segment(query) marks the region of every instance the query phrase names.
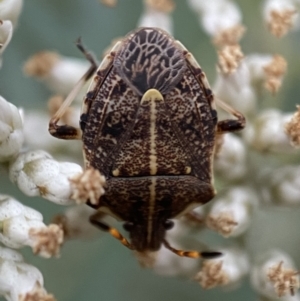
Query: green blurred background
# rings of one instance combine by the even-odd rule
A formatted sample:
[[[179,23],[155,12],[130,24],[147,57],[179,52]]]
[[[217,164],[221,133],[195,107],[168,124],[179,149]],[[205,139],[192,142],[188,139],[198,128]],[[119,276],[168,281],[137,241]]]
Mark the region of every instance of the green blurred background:
[[[23,77],[22,66],[28,57],[41,50],[54,50],[66,56],[83,57],[73,43],[80,35],[85,45],[100,58],[103,49],[108,46],[113,38],[123,36],[135,27],[143,9],[142,0],[120,0],[116,8],[111,9],[102,5],[96,0],[29,0],[24,2],[24,8],[12,40],[4,54],[3,66],[0,72],[0,94],[9,101],[20,107],[46,109],[46,102],[51,94],[44,85],[31,78]],[[31,250],[23,250],[26,260],[39,268],[44,276],[46,289],[60,300],[68,301],[95,300],[119,301],[190,300],[233,300],[253,301],[257,298],[246,279],[239,288],[231,291],[216,289],[205,291],[196,283],[190,280],[161,277],[148,270],[140,268],[132,253],[109,236],[99,234],[99,239],[91,242],[73,241],[67,243],[63,248],[59,259],[44,259],[33,256]],[[246,55],[255,52],[266,53],[279,53],[287,58],[289,65],[288,73],[285,79],[283,87],[275,98],[264,92],[260,107],[274,106],[289,111],[293,111],[300,95],[300,64],[299,59],[300,33],[295,32],[280,40],[271,36],[263,25],[261,10],[262,1],[256,0],[248,1],[236,1],[241,8],[247,32],[242,42],[242,47]],[[209,81],[213,83],[215,76],[216,53],[208,36],[204,34],[199,25],[196,14],[192,12],[184,0],[176,0],[177,8],[173,13],[174,27],[174,34],[196,57],[208,76]],[[40,198],[27,198],[8,181],[4,170],[0,170],[0,192],[10,194],[26,204],[42,212],[48,224],[52,215],[65,209]],[[294,220],[298,219],[299,213],[295,212]],[[296,236],[298,227],[293,230]],[[258,219],[265,219],[263,214]],[[296,242],[299,247],[299,237]]]

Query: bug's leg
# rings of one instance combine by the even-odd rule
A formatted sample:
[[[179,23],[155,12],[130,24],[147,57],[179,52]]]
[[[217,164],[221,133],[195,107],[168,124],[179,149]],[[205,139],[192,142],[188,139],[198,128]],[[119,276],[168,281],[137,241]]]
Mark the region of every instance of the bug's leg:
[[[125,237],[123,237],[121,233],[116,229],[107,225],[99,220],[99,218],[102,214],[101,212],[97,212],[91,216],[90,217],[89,219],[92,224],[97,227],[103,231],[108,232],[115,238],[119,240],[123,245],[132,250],[134,250],[133,246],[131,245]]]
[[[197,225],[203,225],[204,223],[204,217],[200,214],[192,210],[192,211],[189,212],[184,215],[185,218],[190,222]]]
[[[80,91],[86,82],[92,77],[95,72],[97,68],[97,63],[91,54],[86,50],[82,44],[80,38],[76,43],[77,46],[91,64],[91,65],[66,98],[61,106],[51,119],[49,123],[49,131],[51,135],[57,138],[62,139],[81,139],[82,134],[81,129],[68,125],[58,125],[59,120],[60,120],[66,111]]]
[[[174,248],[165,240],[164,239],[163,243],[165,247],[177,255],[183,257],[196,258],[211,259],[216,258],[222,255],[222,253],[220,252],[209,251],[203,252],[193,251],[189,251],[179,250]]]
[[[216,99],[217,105],[223,109],[223,110],[236,117],[238,119],[229,119],[223,120],[218,122],[217,127],[217,133],[222,134],[222,133],[231,132],[235,131],[242,130],[245,126],[246,121],[244,115],[239,112],[235,110],[230,106],[219,99]]]

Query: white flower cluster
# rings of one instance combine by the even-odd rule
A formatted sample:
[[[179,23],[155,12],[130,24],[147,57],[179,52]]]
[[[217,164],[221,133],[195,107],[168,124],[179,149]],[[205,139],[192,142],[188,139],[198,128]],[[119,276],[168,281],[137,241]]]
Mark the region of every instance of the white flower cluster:
[[[296,301],[300,300],[300,294],[295,292],[299,289],[299,279],[298,274],[300,273],[295,270],[295,265],[291,258],[288,255],[281,251],[275,250],[271,250],[263,254],[258,258],[255,264],[251,269],[251,281],[253,285],[260,295],[268,300],[272,300],[277,299],[277,296],[281,297],[280,300],[287,301]]]
[[[52,295],[47,294],[47,293],[43,287],[44,282],[43,277],[40,271],[35,267],[31,265],[24,262],[23,256],[19,253],[13,250],[6,248],[0,246],[0,295],[3,295],[7,301],[14,301],[37,300],[44,300],[53,301],[55,300]]]
[[[78,164],[65,162],[57,162],[47,153],[43,151],[31,151],[21,154],[10,164],[9,173],[11,181],[17,184],[21,191],[30,196],[41,196],[53,202],[64,205],[74,204],[74,200],[70,198],[72,193],[69,179],[82,173],[82,168]]]
[[[13,30],[13,26],[11,21],[9,20],[4,20],[4,21],[0,19],[0,68],[2,65],[2,56],[4,51],[8,45],[12,37]]]
[[[193,277],[206,289],[220,286],[233,287],[247,274],[251,275],[253,288],[267,301],[283,295],[284,300],[299,300],[298,293],[299,281],[295,266],[290,258],[282,253],[267,253],[263,259],[248,255],[246,239],[251,223],[261,204],[288,206],[299,206],[300,166],[286,165],[279,159],[273,168],[269,162],[276,160],[276,156],[295,155],[295,150],[291,144],[286,124],[292,119],[292,114],[273,109],[258,110],[262,96],[260,87],[264,87],[274,95],[280,88],[287,66],[283,56],[268,54],[250,54],[243,56],[238,43],[244,32],[241,10],[233,0],[188,0],[189,5],[198,16],[201,27],[212,39],[218,50],[219,57],[218,70],[213,87],[215,98],[220,99],[245,115],[247,120],[246,129],[239,135],[234,134],[218,135],[214,164],[217,187],[225,187],[208,206],[195,209],[177,221],[167,238],[171,245],[198,245],[200,250],[212,249],[199,242],[207,234],[203,230],[209,228],[230,239],[226,248],[214,243],[214,249],[223,253],[222,257],[210,260],[199,261],[177,256],[164,247],[155,254],[135,254],[144,266],[152,267],[155,272],[163,275]],[[59,205],[73,205],[77,202],[85,202],[88,197],[91,203],[97,205],[100,197],[105,191],[105,178],[96,170],[88,169],[84,172],[76,163],[58,162],[44,150],[23,150],[23,145],[35,149],[38,145],[59,154],[59,144],[47,138],[37,141],[32,137],[30,127],[40,127],[49,118],[38,113],[24,113],[25,125],[18,109],[0,96],[0,162],[5,163],[10,179],[27,196],[40,196]],[[34,253],[47,257],[58,255],[63,238],[93,237],[98,231],[87,222],[92,209],[81,205],[68,208],[64,214],[56,218],[57,225],[44,225],[42,214],[9,196],[0,195],[0,242],[9,248],[0,248],[0,293],[8,300],[43,300],[44,296],[52,300],[43,287],[43,277],[37,269],[25,263],[21,255],[10,248],[32,247]],[[26,74],[42,80],[54,93],[66,96],[88,68],[88,62],[61,56],[56,53],[44,51],[29,59],[23,68]],[[269,0],[264,2],[263,14],[269,30],[279,38],[297,25],[297,0]],[[173,24],[171,13],[175,7],[173,0],[144,0],[144,10],[137,26],[152,26],[159,27],[172,34]],[[3,0],[0,4],[0,52],[0,58],[11,37],[23,1]],[[78,122],[78,103],[76,110],[68,112],[68,124]],[[297,142],[298,118],[294,118],[293,137]],[[60,101],[51,99],[48,110],[53,112]],[[221,110],[218,115],[220,120],[228,118]],[[113,7],[117,1],[101,1]],[[73,151],[65,146],[67,156]],[[83,98],[80,92],[76,99]],[[11,9],[1,9],[5,5]]]
[[[43,81],[49,88],[53,92],[60,95],[67,95],[72,89],[82,76],[89,67],[89,63],[87,60],[68,57],[64,57],[54,52],[47,51],[43,51],[36,54],[29,58],[24,66],[24,71],[27,76],[32,76],[38,79]],[[79,94],[76,98],[81,100],[84,94]]]
[[[23,2],[23,0],[4,0],[0,2],[0,67],[1,69],[2,61],[2,57],[3,53],[10,41],[12,37],[14,27],[16,26],[18,18],[22,8]]]
[[[249,228],[251,220],[253,214],[257,208],[257,197],[254,191],[247,187],[231,187],[227,194],[223,194],[222,196],[217,196],[207,215],[207,223],[208,227],[218,232],[226,237],[236,237],[241,235]]]
[[[2,97],[0,95],[0,162],[4,162],[9,160],[18,154],[22,146],[24,138],[23,129],[23,124],[22,119],[17,108],[12,104],[8,102]]]
[[[289,138],[286,133],[285,129],[285,125],[292,117],[292,113],[284,113],[276,109],[268,109],[258,114],[251,125],[249,125],[244,134],[245,139],[249,145],[259,151],[264,152],[285,153],[291,152],[295,152],[295,150],[292,146]]]
[[[219,32],[233,27],[241,23],[242,19],[242,15],[240,10],[236,4],[232,1],[228,0],[217,0],[213,1],[199,0],[189,0],[188,2],[193,10],[199,15],[199,22],[202,28],[211,36],[216,36]]]
[[[296,27],[299,27],[299,13],[298,15],[299,1],[297,0],[265,0],[263,7],[263,13],[264,19],[271,33],[275,36],[280,38],[288,33],[288,31]]]
[[[200,272],[195,276],[195,280],[199,281],[200,285],[204,288],[209,289],[217,286],[234,285],[238,283],[249,271],[250,266],[248,256],[244,251],[236,248],[226,249],[222,250],[224,254],[223,258],[207,260],[203,261],[203,266]]]
[[[25,138],[22,114],[15,106],[0,96],[0,162],[8,168],[10,179],[26,194],[30,196],[41,196],[53,202],[64,205],[76,204],[71,198],[71,188],[69,179],[82,172],[82,168],[74,163],[62,163],[55,161],[46,151],[22,151],[24,142],[28,145],[33,144]],[[60,246],[63,242],[63,231],[57,224],[44,225],[42,214],[7,195],[0,195],[0,242],[6,246],[13,249],[30,246],[34,253],[47,258],[59,255]],[[47,300],[54,300],[53,295],[48,295],[43,286],[43,276],[36,268],[24,262],[23,257],[17,252],[7,248],[0,247],[0,294],[10,301]],[[45,77],[50,86],[55,86],[56,92],[65,93],[82,75],[89,65],[85,62],[66,59],[57,59],[57,62]],[[22,5],[22,0],[5,0],[0,2],[0,62],[2,62],[2,54],[11,39]],[[60,87],[56,84],[66,77],[70,82],[64,82]],[[36,70],[42,66],[45,62],[40,62],[40,66],[35,66]],[[48,65],[52,66],[48,59]],[[68,75],[64,76],[66,71]]]
[[[74,200],[70,200],[71,191],[69,179],[77,175],[82,172],[82,168],[78,164],[72,163],[60,163],[56,161],[47,153],[43,151],[36,151],[20,152],[24,140],[23,125],[19,111],[15,106],[0,97],[0,162],[9,162],[9,172],[11,181],[17,184],[24,193],[30,196],[34,196],[39,195],[51,201],[62,204],[74,204]]]
[[[5,246],[12,248],[20,248],[27,245],[32,247],[36,253],[46,258],[58,254],[59,250],[58,248],[54,249],[50,247],[51,243],[56,244],[57,248],[62,242],[62,231],[55,225],[47,227],[43,222],[43,217],[39,212],[29,207],[23,205],[15,199],[5,195],[0,195],[0,226],[1,224],[0,240]],[[40,232],[49,233],[53,230],[58,233],[53,236],[54,243],[49,240],[43,242],[40,236],[34,234]],[[41,244],[45,243],[45,245]]]

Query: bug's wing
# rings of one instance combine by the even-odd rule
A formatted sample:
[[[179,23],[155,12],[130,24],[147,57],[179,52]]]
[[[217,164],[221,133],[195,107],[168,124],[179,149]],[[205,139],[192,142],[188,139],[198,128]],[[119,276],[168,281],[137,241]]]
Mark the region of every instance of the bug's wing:
[[[124,81],[118,74],[114,66],[109,71],[101,85],[95,87],[93,98],[87,113],[86,124],[83,133],[83,140],[86,165],[91,165],[95,168],[99,169],[104,175],[108,176],[114,159],[114,154],[122,142],[130,132],[133,125],[140,101],[136,94],[132,91]],[[90,91],[90,96],[92,91]]]
[[[173,129],[187,154],[193,167],[191,173],[204,182],[211,182],[212,178],[212,164],[215,141],[215,135],[217,119],[217,114],[214,106],[212,93],[210,89],[205,76],[200,67],[192,56],[185,50],[187,61],[187,68],[181,80],[177,85],[165,98],[166,103]]]

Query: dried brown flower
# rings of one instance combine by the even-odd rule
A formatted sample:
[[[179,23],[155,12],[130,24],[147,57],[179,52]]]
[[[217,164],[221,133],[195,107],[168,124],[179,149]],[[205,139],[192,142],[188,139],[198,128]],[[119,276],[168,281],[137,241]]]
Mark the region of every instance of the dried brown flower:
[[[24,295],[20,295],[19,297],[19,301],[56,301],[55,297],[51,294],[48,294],[42,286],[38,283],[37,283],[33,290],[31,292],[27,293]]]
[[[221,72],[225,74],[230,74],[234,72],[235,72],[244,56],[239,45],[226,45],[222,50],[218,51],[219,62],[218,65]]]
[[[286,124],[285,129],[285,130],[287,134],[290,138],[291,140],[291,144],[296,147],[299,147],[300,145],[300,107],[298,104],[297,109],[297,113],[296,111],[290,121]]]
[[[210,260],[205,260],[202,267],[201,271],[195,276],[195,280],[199,282],[202,287],[206,289],[209,289],[217,286],[226,285],[229,281],[228,275],[222,270],[223,262],[224,261]]]
[[[273,94],[276,94],[279,90],[282,84],[282,80],[278,78],[270,77],[272,78],[270,78],[265,82],[264,87]]]
[[[282,261],[277,264],[273,266],[270,268],[268,273],[267,274],[269,280],[273,283],[276,294],[280,297],[281,297],[288,294],[294,295],[295,291],[295,290],[299,288],[299,272],[289,268],[284,268],[283,265],[283,261]]]
[[[207,226],[211,229],[218,232],[219,233],[226,237],[230,235],[233,231],[235,227],[238,223],[235,220],[232,212],[228,212],[224,211],[226,212],[221,212],[217,215],[208,215],[206,222]]]
[[[279,38],[283,36],[293,27],[294,20],[295,14],[298,12],[294,9],[285,9],[281,11],[275,10],[271,10],[270,12],[269,19],[267,22],[268,28],[271,33],[275,36]]]
[[[39,229],[35,229],[33,228],[29,230],[29,236],[35,240],[35,246],[34,244],[33,250],[35,254],[39,254],[46,257],[57,256],[58,256],[60,249],[61,244],[62,246],[63,240],[63,232],[61,228],[57,225],[55,224],[51,224],[47,227],[44,227]]]
[[[115,7],[117,4],[117,0],[100,0],[101,3],[109,7]]]
[[[234,26],[223,30],[218,33],[213,39],[213,43],[217,46],[222,47],[228,45],[234,45],[238,44],[238,43],[243,36],[245,32],[245,27],[240,24],[238,24]]]
[[[283,56],[278,55],[274,55],[273,58],[273,59],[269,64],[264,67],[264,70],[267,76],[279,77],[283,76],[286,72],[287,68],[287,63]]]
[[[278,55],[274,55],[272,61],[267,65],[263,68],[266,77],[265,84],[264,83],[265,88],[273,94],[277,93],[282,84],[283,77],[286,72],[287,68],[287,63],[283,56]]]
[[[57,53],[49,51],[43,51],[34,55],[26,61],[26,62],[23,69],[26,75],[35,77],[40,78],[46,77],[50,72],[54,65],[60,60],[60,56]]]
[[[73,192],[71,198],[75,200],[78,204],[85,203],[89,200],[92,204],[97,205],[99,202],[100,196],[104,194],[105,177],[101,175],[101,173],[96,169],[90,167],[81,174],[71,179],[70,180]]]
[[[144,2],[147,6],[156,10],[161,11],[167,13],[169,13],[173,11],[175,7],[175,2],[174,4],[173,0],[144,0]]]

